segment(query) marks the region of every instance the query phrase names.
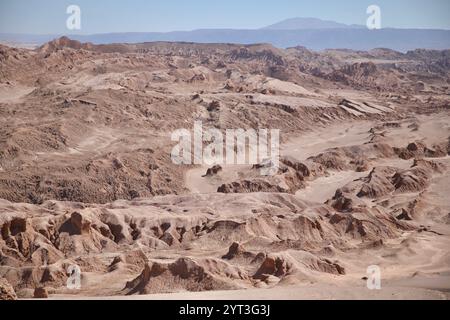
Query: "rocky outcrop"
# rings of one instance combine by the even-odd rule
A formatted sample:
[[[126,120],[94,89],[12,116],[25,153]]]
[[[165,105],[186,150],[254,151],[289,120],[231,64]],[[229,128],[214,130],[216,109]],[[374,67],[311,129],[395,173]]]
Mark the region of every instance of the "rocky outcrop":
[[[217,192],[222,193],[247,193],[264,192],[287,193],[288,190],[278,185],[271,184],[270,182],[260,179],[256,179],[252,180],[245,180],[233,182],[234,183],[224,184],[218,188]]]
[[[0,300],[17,300],[17,296],[13,288],[8,282],[6,279],[2,278],[0,278]]]
[[[147,264],[141,274],[133,280],[127,283],[124,291],[127,295],[156,293],[169,292],[175,290],[200,291],[221,290],[234,288],[231,281],[225,279],[243,280],[247,277],[238,269],[221,261],[208,259],[197,262],[189,258],[181,258],[170,264],[152,263]]]
[[[204,177],[211,177],[216,175],[220,173],[223,169],[220,165],[215,165],[207,170],[206,175],[205,173]]]
[[[377,167],[372,170],[368,177],[364,179],[364,182],[357,196],[361,198],[365,197],[375,199],[389,194],[395,190],[395,187],[392,185],[391,178],[396,172],[395,168],[383,167]]]
[[[47,299],[49,297],[48,292],[46,288],[39,287],[34,290],[34,298],[37,299]]]
[[[414,142],[409,144],[406,148],[395,148],[395,152],[397,153],[400,158],[407,160],[415,158],[425,158],[423,157],[434,158],[445,157],[448,153],[445,144],[439,145],[434,145],[429,148],[424,143],[420,142]]]
[[[251,259],[253,260],[256,256],[256,254],[249,252],[240,244],[236,242],[234,242],[230,247],[227,254],[223,256],[222,255],[222,259],[228,260],[241,259]]]
[[[432,176],[432,172],[428,169],[423,167],[413,167],[415,168],[401,172],[396,173],[392,179],[392,182],[397,192],[403,193],[408,192],[419,192],[425,190],[429,186],[430,180]]]

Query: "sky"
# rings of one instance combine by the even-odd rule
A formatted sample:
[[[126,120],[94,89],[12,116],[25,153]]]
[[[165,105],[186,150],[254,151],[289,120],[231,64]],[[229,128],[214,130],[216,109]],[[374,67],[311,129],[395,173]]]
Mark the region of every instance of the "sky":
[[[382,27],[450,29],[450,0],[225,0],[109,0],[0,0],[0,33],[63,34],[77,33],[84,34],[119,32],[157,32],[178,31],[211,28],[256,29],[290,18],[299,17],[312,17],[344,23],[365,25],[368,17],[366,10],[369,5],[378,5],[381,9]],[[81,10],[81,30],[74,32],[66,29],[66,21],[69,16],[66,12],[68,5],[78,5]]]

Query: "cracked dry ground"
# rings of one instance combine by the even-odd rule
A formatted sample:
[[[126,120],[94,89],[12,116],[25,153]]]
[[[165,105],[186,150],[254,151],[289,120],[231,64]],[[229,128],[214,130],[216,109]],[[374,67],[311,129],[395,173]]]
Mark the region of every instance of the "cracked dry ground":
[[[168,43],[94,46],[61,38],[33,51],[0,46],[0,298],[8,299],[41,296],[60,299],[106,297],[154,299],[158,298],[329,299],[339,298],[448,299],[450,286],[450,207],[449,192],[450,172],[449,51],[416,50],[405,54],[385,49],[360,52],[345,50],[310,51],[301,47],[282,50],[266,45],[212,45]],[[281,165],[275,177],[262,177],[257,166],[224,166],[213,168],[198,166],[175,166],[170,159],[172,130],[192,127],[196,119],[209,128],[281,129]],[[370,292],[366,287],[366,270],[369,265],[381,266],[383,290]],[[67,290],[68,266],[77,265],[81,268],[81,290]]]

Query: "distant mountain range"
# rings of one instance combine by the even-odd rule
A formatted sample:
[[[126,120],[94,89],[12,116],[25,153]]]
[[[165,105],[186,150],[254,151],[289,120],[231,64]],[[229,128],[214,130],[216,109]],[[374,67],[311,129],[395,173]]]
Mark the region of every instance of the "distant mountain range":
[[[420,48],[441,50],[450,48],[450,30],[412,29],[399,29],[389,28],[378,30],[369,30],[363,26],[345,24],[313,18],[293,18],[259,29],[202,29],[190,31],[157,32],[116,33],[85,35],[67,35],[72,39],[84,42],[91,42],[95,44],[122,43],[137,43],[159,41],[211,43],[235,43],[239,44],[268,43],[281,48],[303,46],[313,50],[321,50],[331,48],[343,48],[357,50],[369,50],[375,48],[387,48],[403,52]],[[6,43],[24,44],[37,46],[63,35],[0,34],[0,41]]]
[[[269,26],[263,28],[261,29],[268,30],[297,30],[316,29],[314,30],[321,29],[337,29],[360,28],[364,28],[364,26],[358,25],[349,25],[332,21],[323,20],[316,18],[290,18],[292,19],[287,19]]]

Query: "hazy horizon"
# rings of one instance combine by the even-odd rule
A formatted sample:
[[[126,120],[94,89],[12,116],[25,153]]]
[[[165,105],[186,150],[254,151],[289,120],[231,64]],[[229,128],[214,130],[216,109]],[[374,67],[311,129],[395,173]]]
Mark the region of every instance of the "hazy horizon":
[[[287,0],[276,1],[256,0],[239,1],[231,0],[226,3],[213,3],[203,0],[182,1],[176,0],[170,2],[133,0],[124,3],[100,0],[95,2],[83,0],[73,1],[64,0],[56,2],[49,0],[32,1],[16,0],[3,0],[0,4],[0,33],[33,34],[37,35],[60,34],[70,34],[87,35],[109,33],[154,32],[190,31],[201,29],[259,29],[284,20],[294,18],[316,18],[351,25],[355,24],[364,25],[368,16],[366,10],[369,5],[376,4],[382,9],[382,28],[450,29],[450,2],[446,0],[435,0],[431,1],[419,0],[408,1],[404,0],[394,1],[380,0],[375,2],[371,0],[349,0],[337,2],[329,0],[314,2],[301,0],[294,2]],[[82,18],[82,29],[74,32],[66,29],[67,7],[74,4],[81,8]]]

